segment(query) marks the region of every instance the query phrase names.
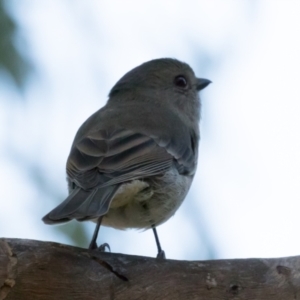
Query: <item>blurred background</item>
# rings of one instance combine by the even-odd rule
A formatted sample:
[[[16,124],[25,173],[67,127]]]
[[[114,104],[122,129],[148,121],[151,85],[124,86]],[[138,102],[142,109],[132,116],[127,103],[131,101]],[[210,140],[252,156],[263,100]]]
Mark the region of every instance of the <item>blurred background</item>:
[[[67,196],[65,164],[76,131],[86,118],[105,104],[110,89],[118,79],[135,66],[154,58],[171,57],[190,63],[198,76],[211,79],[214,83],[201,92],[202,108],[200,155],[197,174],[189,195],[174,217],[158,228],[159,238],[168,258],[197,260],[206,259],[290,256],[300,254],[298,235],[300,223],[300,2],[296,0],[246,0],[240,1],[230,0],[140,1],[136,0],[84,1],[53,0],[33,1],[0,0],[0,175],[1,181],[0,218],[0,237],[37,239],[87,247],[92,235],[94,224],[73,222],[59,226],[46,226],[40,219]],[[108,242],[113,252],[152,256],[156,256],[156,247],[152,231],[141,232],[134,230],[122,231],[101,227],[98,243]]]

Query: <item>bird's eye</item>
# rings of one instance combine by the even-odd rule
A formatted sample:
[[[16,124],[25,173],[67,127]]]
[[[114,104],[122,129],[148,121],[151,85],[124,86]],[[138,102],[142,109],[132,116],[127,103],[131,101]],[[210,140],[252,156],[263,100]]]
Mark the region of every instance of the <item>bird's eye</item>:
[[[174,81],[175,85],[181,88],[185,88],[187,86],[187,82],[186,78],[182,75],[179,75],[175,77]]]

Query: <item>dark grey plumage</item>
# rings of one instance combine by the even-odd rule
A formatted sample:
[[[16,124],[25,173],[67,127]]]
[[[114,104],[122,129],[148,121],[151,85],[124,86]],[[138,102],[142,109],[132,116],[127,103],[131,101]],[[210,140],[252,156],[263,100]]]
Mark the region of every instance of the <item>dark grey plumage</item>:
[[[102,224],[118,228],[148,228],[157,226],[173,215],[184,199],[189,189],[196,170],[198,153],[200,105],[198,91],[208,85],[211,81],[196,78],[192,69],[186,64],[174,59],[158,59],[144,63],[124,75],[111,90],[107,104],[85,121],[76,134],[67,163],[67,176],[69,188],[69,197],[44,217],[43,221],[48,224],[64,222],[74,219],[79,221],[88,220],[96,220],[103,215]]]

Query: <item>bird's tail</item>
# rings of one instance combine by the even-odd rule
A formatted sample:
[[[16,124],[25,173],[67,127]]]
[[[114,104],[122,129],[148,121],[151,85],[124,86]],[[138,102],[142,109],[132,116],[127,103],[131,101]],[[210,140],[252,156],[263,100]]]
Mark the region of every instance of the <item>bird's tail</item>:
[[[53,224],[67,222],[73,219],[77,219],[78,221],[82,221],[86,220],[93,219],[106,214],[108,210],[114,195],[118,189],[119,185],[114,185],[101,188],[96,188],[90,191],[86,191],[78,187],[74,189],[64,201],[41,219],[47,224]]]

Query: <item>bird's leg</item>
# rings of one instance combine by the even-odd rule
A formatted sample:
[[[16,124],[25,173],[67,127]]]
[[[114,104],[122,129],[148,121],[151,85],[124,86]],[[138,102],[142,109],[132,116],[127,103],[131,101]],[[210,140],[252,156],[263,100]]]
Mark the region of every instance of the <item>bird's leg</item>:
[[[166,258],[165,253],[162,249],[159,241],[158,235],[156,229],[156,228],[153,224],[152,227],[155,238],[156,243],[158,250],[157,258],[165,259]]]
[[[96,227],[90,244],[89,247],[90,250],[97,249],[98,247],[96,242],[98,235],[101,223],[103,216],[100,216],[97,221]]]

